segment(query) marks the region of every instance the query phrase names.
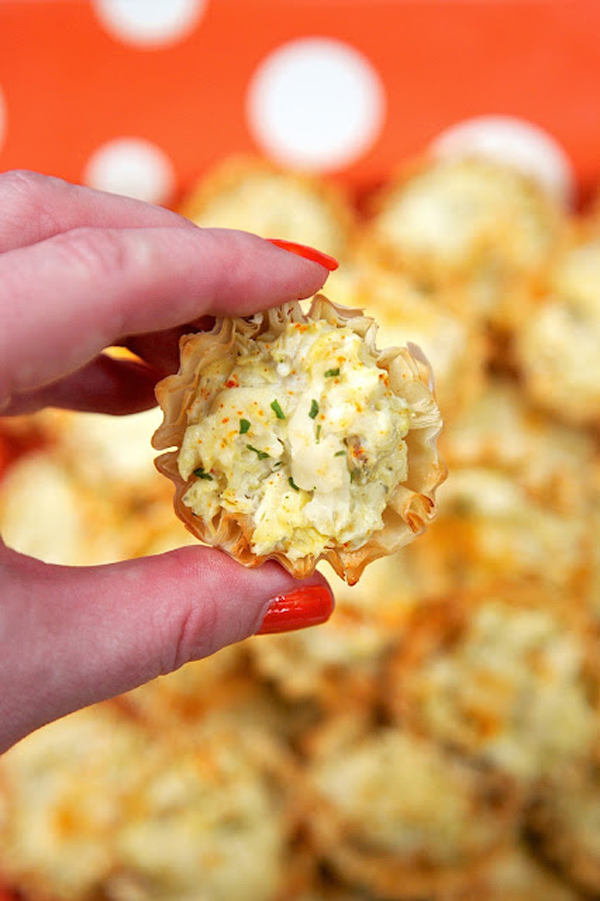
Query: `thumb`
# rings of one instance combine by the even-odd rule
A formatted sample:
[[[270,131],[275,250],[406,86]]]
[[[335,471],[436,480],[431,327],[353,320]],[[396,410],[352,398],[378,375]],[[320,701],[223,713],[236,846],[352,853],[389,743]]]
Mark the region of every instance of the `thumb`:
[[[326,621],[333,610],[333,598],[325,580],[318,574],[299,582],[273,562],[249,571],[219,551],[201,547],[187,547],[166,554],[97,567],[68,567],[46,564],[2,547],[0,554],[0,582],[3,602],[0,623],[0,752],[41,725],[84,706],[112,697],[193,660],[212,654],[220,648],[259,632],[286,631]]]

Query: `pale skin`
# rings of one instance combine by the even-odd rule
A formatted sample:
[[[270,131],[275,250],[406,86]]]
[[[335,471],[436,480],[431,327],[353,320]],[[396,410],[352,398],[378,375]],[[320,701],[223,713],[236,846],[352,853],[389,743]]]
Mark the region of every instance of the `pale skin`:
[[[0,174],[0,417],[31,412],[46,406],[123,415],[153,406],[155,381],[177,368],[178,337],[208,315],[246,315],[292,299],[312,296],[323,285],[328,271],[318,263],[295,256],[255,236],[235,231],[200,229],[174,213],[133,200],[97,192],[33,173]],[[41,725],[77,709],[114,696],[257,632],[272,600],[306,586],[328,587],[319,574],[299,584],[275,563],[247,570],[217,550],[190,546],[167,554],[96,567],[69,567],[46,564],[13,551],[0,542],[0,753]],[[126,343],[145,362],[138,364],[101,355],[106,346]]]

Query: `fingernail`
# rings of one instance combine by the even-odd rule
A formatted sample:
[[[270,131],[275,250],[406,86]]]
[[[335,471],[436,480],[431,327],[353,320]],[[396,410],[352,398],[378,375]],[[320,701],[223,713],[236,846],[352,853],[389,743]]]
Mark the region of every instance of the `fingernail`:
[[[313,586],[300,588],[287,594],[278,596],[272,599],[260,628],[256,634],[267,634],[293,631],[321,624],[328,620],[333,610],[333,600],[329,590],[321,586]]]
[[[339,265],[338,261],[334,258],[312,247],[305,245],[281,239],[265,239],[270,243],[280,248],[312,261],[316,262],[328,269],[329,271],[333,271],[337,269]]]

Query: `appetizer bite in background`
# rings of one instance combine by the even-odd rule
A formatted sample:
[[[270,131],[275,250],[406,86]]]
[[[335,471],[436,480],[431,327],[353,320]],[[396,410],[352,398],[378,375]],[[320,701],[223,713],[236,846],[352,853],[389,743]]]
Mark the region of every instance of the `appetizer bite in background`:
[[[549,269],[540,305],[535,314],[523,326],[516,343],[518,360],[523,374],[524,389],[534,402],[564,422],[600,427],[600,228],[599,224],[578,223],[570,244]]]
[[[342,716],[338,721],[333,717],[323,731],[313,736],[312,750],[306,768],[306,798],[308,827],[317,852],[325,858],[340,878],[359,885],[377,897],[403,899],[457,895],[471,887],[482,866],[503,847],[514,826],[517,808],[512,793],[502,776],[483,771],[468,761],[455,758],[438,745],[403,728],[371,725],[355,717],[352,723]]]
[[[310,245],[342,261],[349,257],[356,227],[356,214],[347,192],[341,186],[315,176],[278,167],[259,157],[229,157],[205,173],[184,199],[178,211],[199,226],[232,228],[252,232],[266,238],[277,238]]]
[[[559,248],[563,239],[564,219],[559,208],[537,183],[512,167],[476,156],[451,159],[426,159],[409,167],[383,189],[376,202],[368,233],[373,249],[382,264],[405,272],[418,283],[433,288],[444,285],[460,287],[460,294],[455,294],[463,308],[482,323],[502,328],[517,328],[535,304],[535,290],[547,265]]]
[[[286,785],[294,783],[283,750],[263,733],[242,726],[217,706],[205,709],[203,719],[193,733],[163,729],[152,732],[109,702],[71,715],[42,729],[9,751],[2,760],[2,783],[0,787],[0,871],[4,880],[17,885],[31,898],[86,899],[197,899],[199,884],[206,898],[272,899],[275,892],[286,893],[289,836],[294,825],[289,815]]]

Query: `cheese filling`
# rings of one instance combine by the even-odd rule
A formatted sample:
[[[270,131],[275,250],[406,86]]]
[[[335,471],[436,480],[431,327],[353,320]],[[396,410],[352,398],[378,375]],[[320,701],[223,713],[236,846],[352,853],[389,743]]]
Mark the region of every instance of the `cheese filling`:
[[[197,515],[209,521],[223,510],[252,522],[251,546],[254,554],[263,555],[282,550],[292,559],[320,553],[328,546],[342,544],[350,550],[360,548],[382,525],[388,494],[407,478],[407,435],[411,422],[410,406],[391,390],[387,371],[381,368],[366,342],[349,327],[336,327],[320,319],[314,322],[291,322],[275,340],[266,335],[250,341],[238,335],[238,357],[232,370],[206,379],[211,389],[208,405],[199,417],[191,417],[177,462],[182,479],[193,481],[182,500]]]

